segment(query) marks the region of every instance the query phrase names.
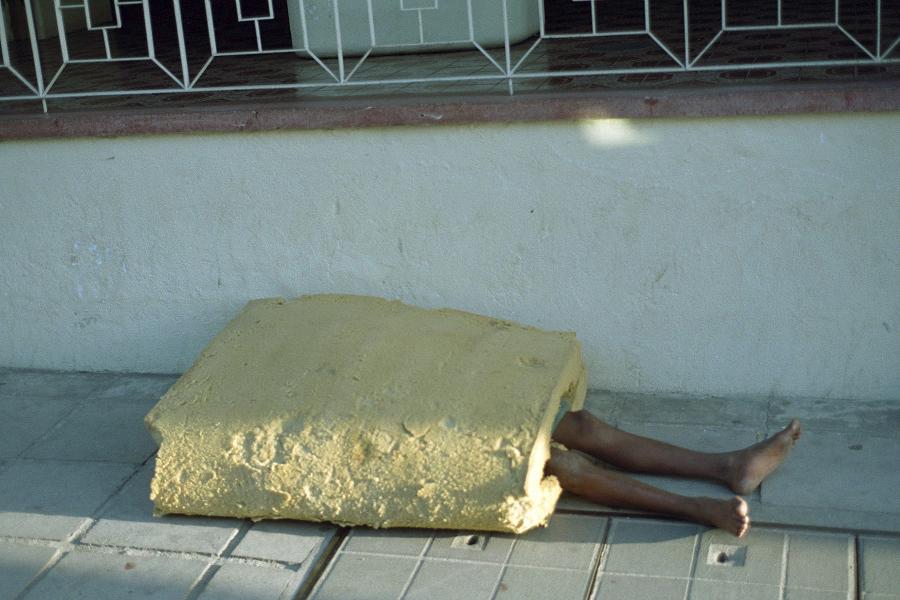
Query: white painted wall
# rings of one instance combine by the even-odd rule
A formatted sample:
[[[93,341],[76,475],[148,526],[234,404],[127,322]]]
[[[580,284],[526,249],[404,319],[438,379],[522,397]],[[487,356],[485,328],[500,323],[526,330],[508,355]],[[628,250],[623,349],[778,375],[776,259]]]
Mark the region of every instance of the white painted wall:
[[[900,398],[900,118],[900,114],[685,120],[599,121],[595,122],[13,142],[0,145],[0,366],[170,372],[184,370],[209,339],[251,298],[321,292],[377,294],[428,306],[452,306],[552,328],[576,330],[584,345],[593,387],[617,390],[862,398]]]

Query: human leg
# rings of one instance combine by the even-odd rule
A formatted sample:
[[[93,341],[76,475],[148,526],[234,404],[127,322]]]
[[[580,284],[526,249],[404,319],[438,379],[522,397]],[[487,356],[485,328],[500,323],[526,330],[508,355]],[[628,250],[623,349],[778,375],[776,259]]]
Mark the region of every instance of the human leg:
[[[723,483],[736,493],[745,494],[756,488],[760,482],[781,464],[801,433],[800,423],[795,419],[783,430],[770,438],[744,449],[731,452],[717,453],[698,452],[619,430],[605,423],[586,410],[567,413],[553,432],[553,439],[570,448],[579,450],[613,465],[630,471],[706,479]]]
[[[745,501],[739,497],[723,500],[701,497],[688,497],[679,495],[648,485],[622,474],[597,466],[575,452],[552,448],[550,458],[545,467],[545,472],[557,477],[563,489],[597,503],[610,507],[642,510],[669,515],[723,529],[739,537],[745,534],[749,527],[748,507]]]

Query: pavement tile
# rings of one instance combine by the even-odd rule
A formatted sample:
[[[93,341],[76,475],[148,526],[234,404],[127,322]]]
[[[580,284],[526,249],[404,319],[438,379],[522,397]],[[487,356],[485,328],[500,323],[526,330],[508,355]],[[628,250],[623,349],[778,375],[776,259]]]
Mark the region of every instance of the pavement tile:
[[[92,399],[116,400],[146,402],[150,401],[150,407],[158,401],[179,378],[179,375],[138,375],[124,374],[118,376],[104,389],[92,395]]]
[[[447,531],[436,531],[434,535],[434,540],[424,556],[434,558],[447,558],[470,561],[475,561],[495,563],[504,563],[509,555],[509,551],[515,538],[513,535],[484,532]],[[474,539],[476,543],[469,543]]]
[[[728,582],[779,586],[781,582],[782,565],[785,537],[785,533],[757,528],[752,528],[744,538],[737,538],[721,530],[707,530],[702,534],[693,576],[699,580],[714,580],[720,582]]]
[[[891,594],[900,595],[900,538],[859,537],[859,555],[861,590],[867,594]]]
[[[55,548],[26,545],[8,541],[0,541],[0,598],[13,598],[24,589],[28,583],[48,561],[55,554]]]
[[[198,596],[199,600],[274,600],[282,596],[292,584],[295,573],[288,569],[260,567],[243,564],[233,564],[229,563],[221,566],[217,569],[210,580]]]
[[[727,428],[765,430],[768,401],[762,398],[743,398],[739,400],[722,398],[675,395],[655,395],[619,393],[618,398],[618,408],[617,415],[619,422],[658,423],[698,425]]]
[[[626,575],[615,573],[600,573],[592,600],[664,600],[683,599],[688,582],[688,579],[680,579],[657,577],[649,577]]]
[[[183,597],[193,582],[201,573],[206,565],[205,561],[157,556],[131,556],[85,552],[69,552],[24,596],[28,600],[57,600],[61,598],[92,600],[138,597],[148,599],[170,600]]]
[[[754,585],[727,583],[712,581],[692,581],[688,600],[781,600],[781,589],[776,585]]]
[[[4,385],[0,387],[0,395],[7,396],[26,396],[34,398],[65,400],[80,400],[101,391],[111,384],[118,375],[110,373],[84,373],[41,371],[12,371],[7,374]]]
[[[153,503],[149,500],[150,483],[153,473],[153,463],[143,467],[120,491],[111,501],[97,522],[82,539],[87,544],[126,546],[175,551],[186,551],[216,554],[222,550],[236,532],[242,521],[232,519],[176,515],[153,517]]]
[[[133,466],[107,463],[91,463],[43,461],[14,461],[6,464],[0,472],[0,535],[54,539],[64,539],[99,508],[102,504],[133,472]]]
[[[312,562],[336,534],[337,528],[331,524],[278,520],[256,522],[231,552],[232,556],[254,558],[300,564]]]
[[[813,534],[809,533],[788,532],[788,549],[786,579],[785,585],[789,588],[805,588],[828,591],[842,592],[845,597],[850,588],[850,582],[855,580],[855,542],[852,535]]]
[[[338,553],[310,598],[317,600],[347,600],[353,598],[364,598],[368,600],[397,600],[417,566],[417,559],[398,556],[382,556]]]
[[[419,569],[403,598],[410,600],[416,599],[435,600],[441,597],[452,598],[489,599],[497,586],[501,573],[501,564],[466,563],[426,560]]]
[[[900,404],[896,400],[874,401],[854,401],[835,399],[794,399],[782,398],[771,400],[767,424],[770,431],[774,432],[783,427],[793,418],[800,419],[805,430],[821,432],[825,431],[851,433],[866,433],[880,437],[895,438],[900,437]]]
[[[688,578],[690,574],[698,534],[702,531],[700,527],[694,525],[664,521],[637,519],[613,518],[608,538],[608,553],[602,568],[604,572],[660,577]]]
[[[845,434],[829,432],[806,432],[792,451],[786,462],[762,484],[761,493],[762,503],[776,505],[842,509],[869,512],[900,513],[900,479],[889,474],[896,473],[897,461],[900,456],[900,440],[872,437],[865,434]]]
[[[351,531],[342,548],[342,552],[368,553],[389,555],[418,557],[422,554],[432,534],[430,530],[401,528],[391,529],[375,529],[363,527],[355,527]]]
[[[583,600],[590,581],[591,572],[587,571],[575,571],[514,566],[508,566],[504,572],[497,590],[496,599],[525,600],[543,600],[551,598],[555,600]]]
[[[608,522],[607,518],[579,515],[554,514],[546,528],[537,528],[516,537],[515,545],[509,557],[508,564],[512,565],[542,567],[554,567],[583,570],[590,570],[598,552]]]
[[[0,396],[0,457],[16,457],[75,407],[75,403],[65,400],[54,400],[25,396]]]
[[[25,453],[26,458],[54,458],[72,460],[121,462],[139,464],[143,462],[158,448],[144,425],[143,418],[156,401],[144,399],[143,401],[128,402],[113,400],[90,400],[81,403],[51,431]]]

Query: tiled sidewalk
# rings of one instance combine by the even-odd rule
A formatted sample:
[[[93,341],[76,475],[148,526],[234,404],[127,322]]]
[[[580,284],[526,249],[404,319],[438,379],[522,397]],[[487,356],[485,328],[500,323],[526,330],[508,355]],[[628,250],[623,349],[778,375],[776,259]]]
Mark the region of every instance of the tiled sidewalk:
[[[311,596],[318,599],[431,598],[676,599],[731,598],[900,600],[900,402],[851,403],[832,400],[718,399],[591,393],[588,407],[619,427],[698,448],[727,449],[763,438],[797,415],[807,431],[786,465],[749,498],[755,526],[744,540],[689,524],[604,509],[573,498],[564,498],[549,527],[520,536],[465,532],[351,529],[311,523],[188,517],[154,517],[147,495],[155,448],[141,420],[176,377],[125,375],[69,374],[0,370],[0,598],[289,598]],[[706,483],[646,477],[650,481],[687,494],[726,494]]]

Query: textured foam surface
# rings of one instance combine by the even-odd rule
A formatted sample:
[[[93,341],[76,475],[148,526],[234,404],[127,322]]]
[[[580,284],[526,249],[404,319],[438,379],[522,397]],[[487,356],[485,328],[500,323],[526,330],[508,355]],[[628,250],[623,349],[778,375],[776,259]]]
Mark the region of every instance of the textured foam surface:
[[[583,405],[586,379],[578,341],[572,333],[543,331],[505,321],[449,309],[429,310],[372,297],[321,295],[292,300],[270,299],[252,301],[213,341],[145,418],[160,447],[150,494],[158,512],[264,518],[287,518],[384,527],[440,527],[521,532],[547,521],[562,490],[554,477],[543,477],[543,467],[549,455],[550,426],[563,398],[577,411]]]

